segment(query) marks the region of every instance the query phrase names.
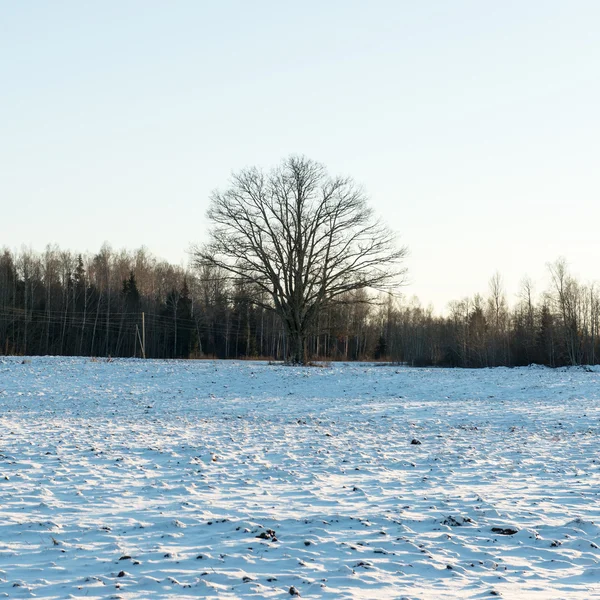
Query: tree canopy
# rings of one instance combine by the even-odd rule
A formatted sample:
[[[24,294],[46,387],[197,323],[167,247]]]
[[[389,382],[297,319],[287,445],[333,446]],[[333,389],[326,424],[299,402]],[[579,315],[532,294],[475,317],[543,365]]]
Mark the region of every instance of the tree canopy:
[[[256,301],[275,310],[281,318],[289,340],[289,360],[293,363],[306,363],[306,340],[319,312],[331,303],[353,291],[365,289],[383,290],[398,285],[404,270],[401,266],[407,248],[397,246],[395,235],[373,212],[362,189],[349,177],[331,177],[323,165],[303,157],[291,156],[267,173],[257,168],[249,168],[234,174],[227,190],[213,192],[207,215],[211,223],[208,243],[193,248],[194,264],[222,269],[256,290]]]

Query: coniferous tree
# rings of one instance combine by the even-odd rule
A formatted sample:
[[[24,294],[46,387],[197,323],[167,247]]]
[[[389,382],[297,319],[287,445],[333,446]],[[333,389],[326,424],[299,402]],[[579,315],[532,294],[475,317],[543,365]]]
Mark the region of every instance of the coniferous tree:
[[[175,358],[187,358],[195,347],[196,343],[196,334],[192,311],[192,302],[186,276],[184,276],[183,283],[177,301],[177,346]]]

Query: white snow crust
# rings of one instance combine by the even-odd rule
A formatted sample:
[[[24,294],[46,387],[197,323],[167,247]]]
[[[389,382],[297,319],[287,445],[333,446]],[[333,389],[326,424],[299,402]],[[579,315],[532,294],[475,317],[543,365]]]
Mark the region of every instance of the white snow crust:
[[[417,599],[466,598],[600,599],[600,371],[593,369],[417,369],[368,365],[334,365],[329,368],[294,368],[247,362],[116,360],[112,362],[45,357],[0,359],[0,598],[285,598],[296,592],[306,598]]]

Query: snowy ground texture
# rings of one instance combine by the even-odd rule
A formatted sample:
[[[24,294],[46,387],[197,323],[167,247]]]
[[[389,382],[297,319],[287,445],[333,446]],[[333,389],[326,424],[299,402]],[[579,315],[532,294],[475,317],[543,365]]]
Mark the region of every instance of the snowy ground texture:
[[[36,358],[0,360],[0,598],[288,598],[295,594],[309,598],[493,598],[580,599],[600,598],[600,371],[538,368],[471,370],[418,369],[340,364],[329,368],[289,368],[256,363],[117,360],[110,363],[78,359]]]

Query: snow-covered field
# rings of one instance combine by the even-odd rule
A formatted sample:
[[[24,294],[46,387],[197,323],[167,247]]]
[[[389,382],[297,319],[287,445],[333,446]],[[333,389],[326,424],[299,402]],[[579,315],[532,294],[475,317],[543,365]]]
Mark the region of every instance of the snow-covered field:
[[[489,598],[600,599],[600,371],[540,369],[436,370],[338,364],[330,368],[289,368],[256,363],[117,360],[110,363],[83,359],[0,359],[0,596],[12,598],[286,598],[293,594],[316,598]]]

